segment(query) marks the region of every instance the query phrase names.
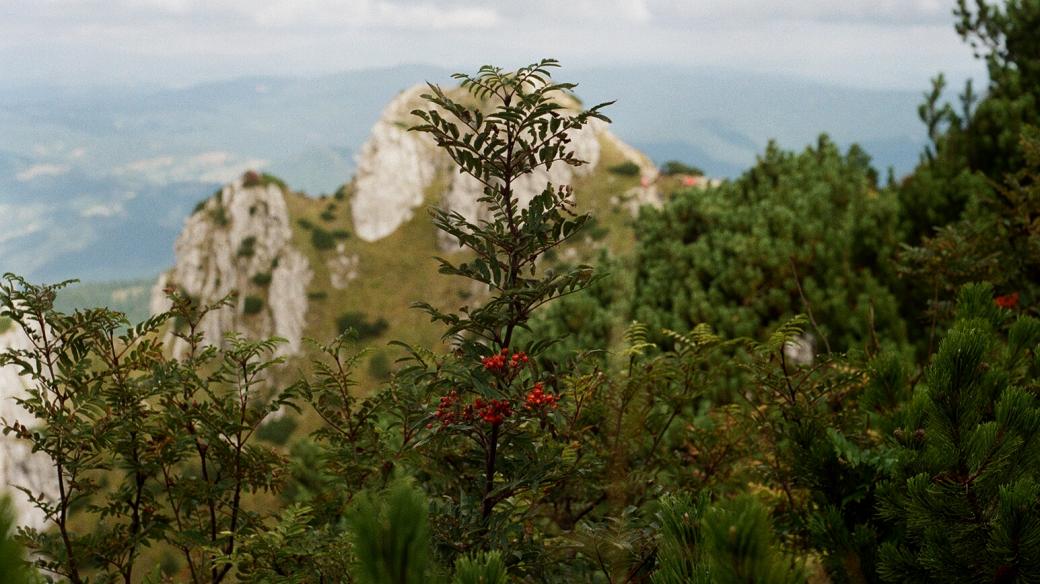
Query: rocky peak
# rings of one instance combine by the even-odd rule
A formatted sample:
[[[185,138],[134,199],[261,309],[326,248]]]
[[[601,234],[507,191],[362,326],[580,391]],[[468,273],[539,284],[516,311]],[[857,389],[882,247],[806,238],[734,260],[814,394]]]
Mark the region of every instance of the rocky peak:
[[[152,291],[151,308],[154,313],[169,309],[169,302],[162,290],[172,286],[201,303],[213,303],[233,292],[237,292],[234,308],[213,311],[202,321],[201,329],[209,343],[221,343],[225,331],[238,331],[252,337],[281,336],[289,341],[282,349],[286,354],[299,351],[307,309],[307,286],[313,274],[305,256],[293,247],[290,219],[283,184],[268,176],[250,172],[203,202],[189,218],[175,244],[176,263],[172,269],[161,275]],[[183,344],[170,339],[175,355],[184,349]]]
[[[483,218],[485,211],[476,200],[483,194],[481,184],[469,175],[459,174],[450,158],[437,147],[427,134],[407,131],[414,121],[410,111],[427,106],[420,96],[428,88],[416,86],[399,95],[387,106],[358,155],[352,211],[353,221],[357,235],[365,241],[376,241],[393,233],[399,226],[412,218],[416,208],[426,203],[435,202],[472,220]],[[657,174],[656,166],[641,153],[623,143],[607,130],[607,124],[593,119],[585,128],[571,135],[571,147],[579,158],[589,163],[579,167],[559,163],[547,170],[543,168],[521,178],[512,186],[518,201],[524,205],[544,189],[548,182],[558,185],[569,184],[577,177],[588,175],[598,168],[603,141],[608,141],[622,152],[625,158],[639,166],[644,191],[632,195],[642,203],[653,203],[659,199],[654,184]],[[443,192],[429,193],[441,177]],[[439,200],[427,201],[427,194],[439,195]],[[451,247],[449,241],[441,241],[442,247]]]

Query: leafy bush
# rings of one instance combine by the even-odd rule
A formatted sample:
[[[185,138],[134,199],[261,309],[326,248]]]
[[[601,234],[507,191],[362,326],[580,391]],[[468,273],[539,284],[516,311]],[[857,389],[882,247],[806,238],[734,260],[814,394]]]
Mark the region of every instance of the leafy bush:
[[[276,176],[266,173],[260,173],[250,170],[243,175],[243,187],[250,188],[261,186],[276,185],[284,191],[288,190],[287,184],[283,180]]]
[[[281,417],[264,423],[257,430],[257,439],[281,446],[286,444],[299,424],[295,418],[287,414],[283,414]]]
[[[342,334],[348,330],[352,330],[356,333],[359,340],[369,339],[380,336],[390,325],[385,319],[381,318],[374,321],[370,321],[365,313],[352,311],[340,315],[336,320],[336,326],[339,333]]]
[[[218,226],[223,227],[228,225],[229,221],[225,209],[222,204],[217,204],[209,213],[210,220]]]
[[[336,244],[336,238],[328,231],[320,227],[314,226],[311,232],[311,242],[315,249],[320,250],[327,250],[335,248]]]
[[[698,167],[681,162],[672,160],[665,162],[661,169],[662,174],[666,176],[677,175],[703,176],[704,172]]]
[[[368,369],[369,375],[377,379],[384,380],[389,378],[392,372],[390,358],[382,351],[373,353],[369,360]]]
[[[641,170],[638,164],[631,161],[626,161],[616,165],[610,166],[607,170],[612,173],[624,176],[638,176]]]
[[[243,314],[248,315],[254,315],[259,313],[263,309],[264,303],[262,298],[250,295],[245,297],[243,303]]]
[[[256,236],[248,236],[241,241],[237,250],[237,256],[248,258],[253,257],[255,254]]]
[[[250,279],[254,284],[258,286],[267,286],[271,283],[272,279],[272,274],[269,272],[258,272]]]
[[[15,538],[15,530],[14,519],[9,499],[3,497],[0,501],[0,574],[4,574],[4,583],[9,584],[29,584],[38,581],[30,573],[28,568],[24,565],[25,551]]]
[[[202,348],[198,325],[208,312],[228,305],[227,300],[211,306],[199,306],[172,291],[172,310],[132,327],[121,314],[96,308],[68,316],[53,310],[54,294],[68,283],[37,287],[8,273],[0,287],[0,311],[24,328],[36,344],[35,351],[7,351],[0,355],[0,366],[13,365],[27,372],[28,387],[20,404],[36,421],[33,430],[19,421],[4,422],[4,432],[31,443],[34,450],[52,459],[54,499],[33,501],[50,523],[48,530],[24,532],[24,542],[48,575],[80,584],[90,579],[131,581],[140,576],[143,551],[156,543],[177,551],[196,578],[204,573],[208,582],[222,582],[234,567],[213,554],[230,555],[244,534],[261,528],[268,514],[242,508],[242,494],[272,489],[277,483],[277,469],[285,465],[280,455],[251,441],[255,430],[269,414],[290,402],[292,392],[270,391],[268,400],[245,400],[258,394],[276,360],[267,359],[277,346],[275,341],[249,342],[232,333],[224,348]],[[185,328],[172,331],[189,349],[184,359],[167,358],[162,351],[161,327],[171,318],[181,318]],[[60,366],[62,375],[49,374]]]
[[[423,584],[429,581],[434,567],[428,513],[428,503],[423,493],[403,481],[397,481],[384,492],[375,495],[369,494],[358,499],[348,516],[357,562],[354,573],[359,583],[378,584],[393,582],[403,584]]]
[[[817,146],[799,154],[787,153],[771,144],[755,166],[738,179],[698,193],[679,193],[660,210],[643,208],[635,229],[638,239],[633,317],[655,329],[687,330],[704,321],[728,336],[756,336],[798,313],[807,312],[814,322],[813,333],[825,350],[863,349],[865,339],[904,341],[907,334],[890,284],[896,277],[890,266],[899,244],[898,204],[893,193],[874,190],[867,158],[855,146],[844,156],[824,135]]]

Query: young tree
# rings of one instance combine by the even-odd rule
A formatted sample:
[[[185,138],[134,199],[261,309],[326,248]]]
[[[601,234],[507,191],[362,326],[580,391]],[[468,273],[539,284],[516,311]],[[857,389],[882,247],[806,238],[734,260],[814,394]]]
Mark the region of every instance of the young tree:
[[[224,582],[232,567],[227,561],[240,537],[261,525],[264,514],[247,509],[242,498],[248,493],[274,487],[282,460],[272,449],[253,444],[252,437],[268,414],[291,403],[292,391],[266,391],[266,375],[279,359],[268,359],[278,340],[248,342],[232,335],[226,347],[204,346],[197,326],[206,312],[224,305],[201,307],[173,293],[173,309],[133,327],[122,314],[101,308],[65,314],[54,309],[55,295],[66,283],[39,287],[8,273],[0,285],[0,315],[11,319],[27,335],[32,348],[0,353],[0,365],[16,365],[30,384],[19,403],[36,421],[35,425],[4,421],[4,432],[25,440],[52,460],[56,497],[26,492],[53,529],[22,531],[38,568],[76,584],[90,581],[137,582],[143,568],[145,551],[161,544],[180,551],[191,582]],[[183,361],[164,356],[160,327],[168,324],[190,347]]]

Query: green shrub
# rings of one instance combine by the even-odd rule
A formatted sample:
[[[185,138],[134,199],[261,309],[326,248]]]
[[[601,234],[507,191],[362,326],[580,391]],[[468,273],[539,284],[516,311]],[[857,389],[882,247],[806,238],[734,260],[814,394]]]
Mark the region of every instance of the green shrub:
[[[269,272],[258,272],[251,279],[254,284],[258,286],[266,286],[270,284],[272,280],[272,274]]]
[[[38,578],[33,578],[25,562],[25,551],[15,536],[15,519],[11,510],[12,507],[8,498],[4,497],[0,499],[0,574],[3,574],[3,580],[5,584],[27,584],[39,582]]]
[[[336,215],[334,211],[326,210],[321,213],[319,217],[324,221],[328,222],[332,222],[336,220]]]
[[[284,191],[288,190],[287,184],[283,180],[276,176],[266,173],[260,173],[250,170],[243,175],[243,187],[250,188],[261,186],[267,186],[273,184],[278,186]]]
[[[335,192],[333,196],[335,200],[340,201],[344,201],[346,198],[346,194],[347,186],[342,184]]]
[[[250,188],[262,185],[262,180],[261,176],[258,172],[252,170],[246,171],[243,176],[243,187]]]
[[[451,584],[508,584],[508,576],[506,565],[500,552],[495,551],[485,553],[481,553],[473,557],[462,557],[456,564],[454,577]]]
[[[218,226],[222,227],[228,225],[229,221],[225,209],[222,204],[218,204],[210,211],[209,216],[212,222]]]
[[[704,499],[696,502],[681,498],[670,497],[664,500],[658,517],[662,528],[662,540],[659,548],[658,567],[651,579],[652,584],[737,584],[747,582],[766,584],[793,584],[806,582],[806,577],[800,566],[791,558],[785,556],[773,535],[766,509],[751,496],[745,495],[739,498],[713,505]]]
[[[293,416],[286,414],[279,418],[265,423],[258,427],[257,432],[257,438],[270,443],[281,446],[286,444],[299,424]]]
[[[237,251],[237,256],[242,257],[249,258],[255,255],[256,236],[248,236],[241,241]]]
[[[340,315],[336,320],[336,326],[340,335],[350,329],[354,330],[357,335],[359,340],[363,340],[377,337],[381,334],[388,328],[389,324],[385,319],[381,318],[371,322],[364,313],[353,311]]]
[[[631,161],[626,161],[622,163],[608,167],[608,171],[614,174],[625,176],[638,176],[641,171],[639,165]]]
[[[593,241],[601,241],[609,235],[610,231],[608,227],[601,224],[598,220],[593,217],[588,223],[586,227],[586,233]]]
[[[786,152],[771,144],[755,166],[738,179],[704,191],[679,193],[660,210],[644,206],[637,221],[636,278],[632,317],[657,329],[684,331],[705,322],[727,337],[756,337],[797,313],[807,313],[815,323],[812,330],[822,350],[863,348],[868,340],[905,342],[907,336],[896,298],[889,285],[896,280],[893,257],[899,248],[898,201],[894,192],[874,189],[868,157],[855,146],[844,154],[824,135],[816,146],[798,154]]]
[[[385,380],[389,378],[392,372],[390,359],[383,351],[378,351],[373,353],[369,359],[368,368],[369,375],[376,379]]]
[[[327,292],[323,291],[310,291],[306,294],[309,300],[325,300],[328,296]]]
[[[351,238],[351,233],[344,229],[336,229],[332,231],[332,236],[337,239],[344,240]]]
[[[222,582],[238,561],[214,557],[213,549],[229,554],[243,541],[274,519],[273,509],[244,508],[241,495],[270,489],[277,469],[284,465],[277,451],[253,441],[253,429],[295,396],[266,386],[278,340],[250,341],[232,334],[219,346],[202,347],[203,335],[194,333],[208,312],[230,305],[230,298],[204,308],[171,291],[172,311],[126,329],[118,338],[120,353],[113,354],[113,332],[127,323],[123,315],[103,308],[78,311],[74,317],[57,312],[52,305],[57,292],[67,284],[36,286],[9,274],[0,283],[0,314],[11,317],[22,329],[43,330],[36,352],[0,352],[0,366],[13,365],[28,375],[23,406],[34,431],[30,432],[21,423],[4,420],[2,429],[54,463],[42,469],[55,492],[45,498],[31,497],[33,506],[48,523],[45,530],[28,529],[19,533],[40,572],[37,580],[78,582],[161,581],[157,566],[162,550],[177,550],[192,573],[207,575],[206,581]],[[179,318],[192,333],[174,332],[192,356],[183,360],[169,357],[161,348],[167,320]],[[3,582],[19,582],[18,575],[4,560],[17,552],[2,542],[8,530],[0,524],[0,572]],[[60,363],[61,375],[46,374],[47,363]]]
[[[354,545],[355,569],[354,574],[360,584],[424,584],[429,582],[434,566],[432,552],[430,545],[431,537],[428,514],[428,503],[422,491],[399,479],[381,493],[363,495],[355,502],[347,518]]]
[[[1033,391],[1039,370],[1037,356],[1040,339],[1040,319],[1016,315],[994,304],[991,285],[966,286],[960,293],[956,322],[941,343],[924,374],[923,389],[915,393],[898,418],[900,427],[891,432],[898,446],[891,454],[896,464],[878,508],[878,516],[894,525],[896,535],[881,547],[879,573],[885,581],[935,583],[1031,581],[1040,577],[1040,564],[1034,561],[1040,532],[1040,403]]]
[[[254,296],[246,296],[243,303],[243,314],[248,315],[254,315],[258,313],[263,309],[264,303],[260,297]]]
[[[686,164],[682,162],[671,160],[673,161],[668,161],[661,167],[661,173],[666,176],[677,175],[703,176],[704,172],[698,167]]]
[[[305,218],[300,218],[297,222],[300,227],[306,230],[310,230],[314,228],[314,223],[309,220]]]
[[[316,226],[312,229],[311,236],[311,242],[315,249],[320,250],[329,250],[335,248],[336,244],[336,238],[328,231]]]

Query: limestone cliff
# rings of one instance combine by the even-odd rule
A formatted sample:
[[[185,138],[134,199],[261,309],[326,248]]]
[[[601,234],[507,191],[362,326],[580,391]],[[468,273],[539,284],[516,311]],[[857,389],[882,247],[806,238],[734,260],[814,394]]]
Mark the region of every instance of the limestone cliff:
[[[32,453],[30,444],[11,435],[0,435],[0,489],[10,496],[17,524],[38,529],[45,526],[45,516],[32,506],[26,495],[13,487],[23,487],[52,500],[57,496],[54,469],[50,459],[42,453]],[[25,397],[26,379],[19,376],[18,370],[14,366],[0,367],[0,418],[9,423],[19,422],[30,428],[36,426],[36,420],[15,402],[17,398]],[[30,341],[19,327],[12,326],[0,335],[0,354],[10,349],[27,350],[31,348]]]
[[[299,352],[307,311],[307,288],[313,272],[306,257],[293,246],[291,225],[283,186],[253,173],[248,173],[205,201],[187,221],[175,245],[176,262],[173,268],[160,276],[152,291],[151,308],[153,313],[168,309],[169,303],[162,290],[173,286],[203,304],[213,303],[232,293],[237,293],[234,308],[211,312],[202,322],[202,332],[209,343],[220,344],[226,331],[237,331],[252,337],[281,336],[289,341],[282,349],[287,354]],[[182,343],[170,340],[175,355],[183,349]]]

